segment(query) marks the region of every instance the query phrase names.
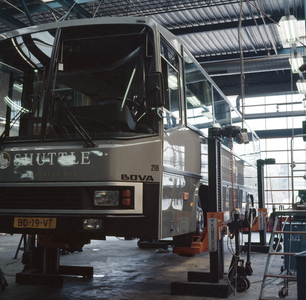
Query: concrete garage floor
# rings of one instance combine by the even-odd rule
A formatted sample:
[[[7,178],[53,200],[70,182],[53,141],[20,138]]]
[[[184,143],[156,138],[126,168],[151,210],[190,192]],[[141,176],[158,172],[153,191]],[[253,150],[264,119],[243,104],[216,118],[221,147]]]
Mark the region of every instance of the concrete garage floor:
[[[127,241],[109,236],[106,241],[93,241],[88,245],[84,246],[83,251],[61,256],[61,264],[76,266],[94,266],[94,277],[90,279],[71,277],[66,277],[62,287],[21,285],[15,283],[15,274],[22,271],[23,267],[21,260],[23,251],[19,251],[17,260],[14,258],[21,235],[5,235],[0,237],[0,265],[8,283],[8,287],[0,293],[0,300],[42,300],[52,299],[67,300],[108,299],[121,300],[125,299],[140,300],[149,300],[153,299],[164,300],[194,300],[201,299],[212,300],[219,299],[208,297],[171,295],[171,282],[187,282],[187,271],[209,272],[209,253],[205,253],[192,257],[182,257],[171,252],[172,248],[166,253],[156,253],[156,249],[138,249],[136,240]],[[251,261],[254,272],[252,276],[248,277],[252,285],[246,292],[229,295],[228,300],[239,299],[258,300],[267,254],[251,253]],[[278,280],[266,288],[268,295],[278,299],[278,292],[283,286],[283,280]],[[289,282],[289,295],[286,299],[297,299],[297,282]],[[274,273],[279,274],[283,261],[280,256],[274,259],[272,267]],[[227,248],[226,238],[224,239],[225,247],[225,270],[227,271],[232,256]],[[241,258],[246,260],[246,254],[242,254]]]

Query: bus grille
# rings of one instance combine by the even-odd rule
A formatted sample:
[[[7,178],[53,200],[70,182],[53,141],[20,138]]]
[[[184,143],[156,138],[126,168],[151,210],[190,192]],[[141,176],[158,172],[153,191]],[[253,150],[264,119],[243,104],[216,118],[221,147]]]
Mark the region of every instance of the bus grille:
[[[82,209],[82,201],[83,187],[0,187],[0,209],[31,209],[35,210],[42,209]]]

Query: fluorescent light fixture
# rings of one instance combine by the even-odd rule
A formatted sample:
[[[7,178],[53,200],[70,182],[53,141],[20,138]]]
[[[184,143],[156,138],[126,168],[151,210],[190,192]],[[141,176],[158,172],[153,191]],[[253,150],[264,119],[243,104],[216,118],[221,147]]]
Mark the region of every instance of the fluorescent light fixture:
[[[203,110],[202,112],[203,116],[209,119],[213,119],[213,116],[211,112],[207,110],[208,111]]]
[[[305,79],[301,79],[297,81],[296,85],[299,93],[302,94],[306,94],[306,81]]]
[[[289,57],[289,62],[291,66],[292,72],[293,73],[298,73],[302,72],[298,69],[303,65],[304,62],[302,56],[298,54],[293,55],[290,59]]]
[[[187,96],[187,100],[192,106],[197,107],[201,106],[202,104],[199,99],[195,96],[194,95],[192,96]]]
[[[23,88],[23,85],[16,83],[14,83],[13,86],[18,92],[22,92]]]
[[[299,41],[299,36],[297,26],[297,21],[295,17],[291,15],[287,16],[284,16],[280,19],[279,23],[280,25],[283,38],[282,40],[283,44],[287,44],[298,43]]]
[[[170,89],[174,90],[178,89],[178,81],[176,76],[172,75],[171,74],[168,78],[168,85]]]
[[[4,102],[10,107],[14,110],[18,112],[20,111],[22,113],[29,113],[29,110],[22,107],[13,101],[7,96],[4,97]]]
[[[11,40],[16,50],[25,61],[33,68],[37,68],[37,67],[34,63],[34,62],[29,59],[31,58],[26,57],[26,56],[18,47],[16,43],[15,39],[13,39]]]

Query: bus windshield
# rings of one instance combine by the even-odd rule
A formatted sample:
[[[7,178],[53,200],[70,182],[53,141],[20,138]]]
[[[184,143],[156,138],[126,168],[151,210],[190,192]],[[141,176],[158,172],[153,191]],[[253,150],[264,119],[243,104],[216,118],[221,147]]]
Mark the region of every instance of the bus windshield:
[[[56,33],[51,31],[22,36],[16,39],[17,47],[12,43],[8,43],[5,49],[1,48],[0,52],[6,51],[5,55],[0,55],[0,59],[5,59],[2,63],[0,71],[6,74],[8,87],[1,100],[5,102],[7,114],[1,118],[7,120],[2,136],[9,139],[71,140],[79,139],[84,132],[92,139],[130,137],[154,133],[153,117],[147,109],[145,95],[145,82],[146,74],[151,71],[154,65],[153,60],[153,46],[152,37],[149,29],[142,25],[98,25],[89,27],[85,26],[62,28],[57,49],[52,49]]]

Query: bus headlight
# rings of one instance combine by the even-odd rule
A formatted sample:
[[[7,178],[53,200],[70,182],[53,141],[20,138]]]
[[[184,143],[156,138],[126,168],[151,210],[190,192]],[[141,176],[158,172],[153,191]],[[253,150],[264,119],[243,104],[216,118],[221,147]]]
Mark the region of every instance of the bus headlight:
[[[83,229],[90,230],[97,230],[102,228],[102,220],[100,219],[84,219],[83,222]]]
[[[104,191],[95,191],[94,196],[94,205],[101,206],[118,206],[119,204],[119,191],[116,191],[106,190]]]

